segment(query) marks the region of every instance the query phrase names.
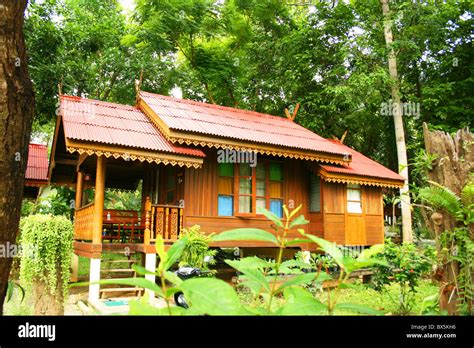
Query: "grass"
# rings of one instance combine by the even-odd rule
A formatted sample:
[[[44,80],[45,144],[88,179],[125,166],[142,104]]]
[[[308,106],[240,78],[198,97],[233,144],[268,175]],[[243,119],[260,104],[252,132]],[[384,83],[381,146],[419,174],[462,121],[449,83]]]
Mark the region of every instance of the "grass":
[[[364,285],[360,284],[357,289],[350,288],[342,289],[337,303],[355,303],[379,310],[387,314],[395,314],[397,311],[398,302],[400,297],[399,285],[395,284],[388,286],[386,291],[378,292]],[[416,290],[414,302],[411,312],[414,315],[419,315],[421,311],[423,300],[427,297],[438,293],[439,289],[436,285],[431,284],[431,280],[422,280]],[[327,294],[325,293],[319,293],[314,296],[324,302],[327,300]],[[337,311],[333,314],[338,315],[355,315],[355,312]]]
[[[361,283],[357,283],[355,288],[349,288],[341,289],[340,294],[338,299],[338,303],[351,303],[363,305],[375,309],[379,310],[386,314],[395,314],[397,309],[399,296],[399,287],[395,284],[388,286],[386,292],[378,292]],[[431,284],[431,280],[422,280],[416,290],[414,305],[411,312],[412,315],[419,315],[422,308],[423,300],[427,297],[438,293],[439,288],[435,285]],[[242,303],[250,305],[252,302],[252,297],[250,291],[244,287],[238,287],[237,291]],[[327,294],[326,290],[322,291],[313,289],[310,289],[321,302],[327,303]],[[336,310],[333,315],[358,315],[357,313],[346,311]],[[276,300],[282,303],[282,299]]]

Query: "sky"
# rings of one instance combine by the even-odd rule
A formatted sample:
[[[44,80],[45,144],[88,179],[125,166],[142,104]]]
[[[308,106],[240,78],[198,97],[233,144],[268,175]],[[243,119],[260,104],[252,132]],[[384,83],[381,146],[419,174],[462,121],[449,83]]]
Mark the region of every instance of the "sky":
[[[126,12],[132,11],[134,8],[135,7],[134,0],[118,0],[119,2],[123,7]]]

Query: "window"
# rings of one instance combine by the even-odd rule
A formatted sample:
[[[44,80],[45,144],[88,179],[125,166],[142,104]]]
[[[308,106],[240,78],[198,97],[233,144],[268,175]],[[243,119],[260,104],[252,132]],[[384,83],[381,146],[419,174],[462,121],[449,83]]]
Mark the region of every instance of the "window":
[[[267,184],[266,183],[266,178],[267,180],[266,174],[267,170],[266,169],[266,163],[259,163],[256,168],[256,208],[266,208],[267,204],[266,191]]]
[[[347,212],[350,213],[362,213],[361,191],[360,186],[361,185],[352,184],[348,184],[347,187]]]
[[[242,164],[218,163],[218,216],[226,216],[241,215],[239,216],[254,215],[257,213],[257,208],[267,208],[281,218],[282,216],[283,194],[283,176],[281,163],[266,161],[259,161],[256,167],[252,167],[248,164],[240,163]]]
[[[282,208],[283,204],[283,174],[282,167],[281,163],[274,162],[270,162],[269,167],[270,171],[269,180],[269,193],[270,203],[269,210],[276,215],[281,218],[283,216],[283,212]]]
[[[234,165],[229,163],[219,163],[218,166],[218,216],[233,216],[234,196]]]
[[[310,175],[310,212],[320,212],[320,182],[320,178],[312,172]]]
[[[244,163],[238,165],[238,213],[243,214],[249,214],[254,213],[253,198],[253,181],[254,183],[253,175],[253,171],[249,164],[242,164]]]

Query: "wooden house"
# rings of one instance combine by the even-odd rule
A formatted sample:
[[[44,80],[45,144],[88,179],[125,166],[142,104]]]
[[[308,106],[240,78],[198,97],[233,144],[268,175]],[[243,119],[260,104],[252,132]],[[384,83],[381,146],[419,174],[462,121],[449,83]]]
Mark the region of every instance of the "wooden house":
[[[158,234],[169,244],[176,240],[184,227],[200,225],[202,231],[209,233],[244,227],[257,227],[273,232],[272,223],[257,213],[257,207],[264,207],[281,217],[283,203],[292,208],[303,204],[302,212],[311,222],[303,227],[306,231],[342,245],[363,246],[384,242],[382,189],[401,187],[404,181],[402,177],[341,143],[326,139],[297,124],[292,119],[143,92],[138,92],[136,106],[122,105],[62,95],[50,160],[49,177],[52,183],[76,186],[74,253],[91,258],[91,280],[100,279],[100,259],[103,252],[125,247],[144,254],[147,268],[154,269],[156,260],[154,241]],[[115,211],[104,208],[104,189],[134,190],[142,183],[142,209],[138,211]],[[236,241],[216,243],[215,247],[271,247],[263,242]],[[94,200],[87,203],[82,192],[89,187],[95,188]],[[99,297],[98,287],[91,284],[90,295],[92,299]],[[291,231],[290,237],[297,236],[296,231]]]

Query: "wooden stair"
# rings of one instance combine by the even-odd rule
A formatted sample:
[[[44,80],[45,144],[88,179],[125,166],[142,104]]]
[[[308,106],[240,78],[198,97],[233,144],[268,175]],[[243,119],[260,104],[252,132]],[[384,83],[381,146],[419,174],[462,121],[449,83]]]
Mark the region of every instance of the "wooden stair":
[[[105,259],[101,260],[101,265],[109,265],[114,268],[101,267],[101,278],[106,279],[121,279],[133,277],[137,276],[135,270],[131,268],[134,263],[138,263],[140,261],[130,258],[135,253],[121,252],[114,251],[109,254],[126,254],[127,259],[115,259],[111,260]],[[139,287],[127,286],[116,285],[112,285],[109,287],[103,287],[102,285],[99,291],[101,299],[105,299],[107,294],[133,293],[137,296],[142,296],[144,289]],[[126,265],[126,267],[120,268],[120,264]]]

